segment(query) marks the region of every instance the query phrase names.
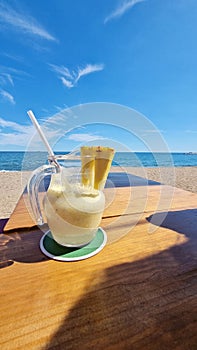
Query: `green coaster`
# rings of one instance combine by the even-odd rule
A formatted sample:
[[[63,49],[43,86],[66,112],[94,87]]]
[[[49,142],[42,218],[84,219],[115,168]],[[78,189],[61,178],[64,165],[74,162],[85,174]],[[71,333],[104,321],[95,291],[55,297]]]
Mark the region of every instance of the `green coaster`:
[[[43,253],[47,256],[55,260],[62,261],[74,261],[83,260],[93,256],[100,252],[104,247],[105,246],[107,241],[107,237],[106,233],[102,228],[98,228],[97,232],[94,238],[90,243],[85,246],[78,248],[71,248],[65,247],[59,244],[54,240],[50,231],[47,231],[43,236],[40,241],[40,248]]]

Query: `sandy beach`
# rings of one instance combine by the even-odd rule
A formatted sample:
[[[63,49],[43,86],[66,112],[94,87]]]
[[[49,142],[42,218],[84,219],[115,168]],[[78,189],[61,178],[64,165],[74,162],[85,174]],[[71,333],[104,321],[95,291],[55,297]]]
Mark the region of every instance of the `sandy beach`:
[[[130,167],[129,172],[137,176],[145,177],[145,178],[177,187],[181,188],[185,190],[197,193],[197,167],[191,167],[161,168],[142,168]],[[0,189],[1,193],[0,200],[0,218],[8,218],[11,214],[18,200],[24,189],[30,175],[30,172],[0,172]]]

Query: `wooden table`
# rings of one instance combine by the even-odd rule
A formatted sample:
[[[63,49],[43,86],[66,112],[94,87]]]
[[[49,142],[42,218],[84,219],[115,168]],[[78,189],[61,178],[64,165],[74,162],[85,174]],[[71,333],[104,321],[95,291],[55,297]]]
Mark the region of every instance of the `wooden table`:
[[[0,291],[0,316],[0,350],[35,349],[43,350],[54,349],[106,349],[137,349],[156,350],[160,349],[193,350],[197,348],[197,334],[196,330],[197,312],[197,208],[197,194],[157,184],[142,186],[109,188],[105,190],[108,206],[104,214],[101,226],[105,229],[109,237],[109,242],[99,254],[86,260],[75,262],[59,262],[47,259],[38,248],[42,232],[33,226],[33,222],[26,212],[25,197],[21,199],[5,230],[13,230],[0,235]]]

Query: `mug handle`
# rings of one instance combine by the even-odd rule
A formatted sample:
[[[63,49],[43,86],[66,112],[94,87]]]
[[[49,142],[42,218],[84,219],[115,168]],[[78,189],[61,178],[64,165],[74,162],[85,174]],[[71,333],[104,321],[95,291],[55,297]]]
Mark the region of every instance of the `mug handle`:
[[[33,214],[37,224],[38,225],[40,226],[44,224],[44,220],[43,218],[38,195],[39,191],[39,187],[41,182],[44,178],[45,176],[50,175],[57,172],[57,168],[55,165],[49,164],[51,165],[44,165],[38,168],[34,171],[33,172],[31,177],[28,182],[27,187],[27,189],[29,200]]]

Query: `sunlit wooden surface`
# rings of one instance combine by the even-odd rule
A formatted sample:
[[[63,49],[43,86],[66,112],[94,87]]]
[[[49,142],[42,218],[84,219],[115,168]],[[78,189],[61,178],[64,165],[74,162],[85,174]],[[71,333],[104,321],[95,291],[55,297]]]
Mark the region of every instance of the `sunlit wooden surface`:
[[[42,232],[35,228],[28,228],[35,224],[28,215],[22,198],[7,225],[5,233],[0,235],[0,305],[1,309],[0,325],[0,349],[43,349],[143,349],[175,349],[196,350],[197,340],[196,324],[197,304],[196,294],[197,287],[197,195],[192,193],[162,185],[126,187],[105,190],[108,205],[104,214],[102,226],[108,234],[110,243],[97,255],[84,261],[67,263],[53,261],[44,256],[38,248]]]

